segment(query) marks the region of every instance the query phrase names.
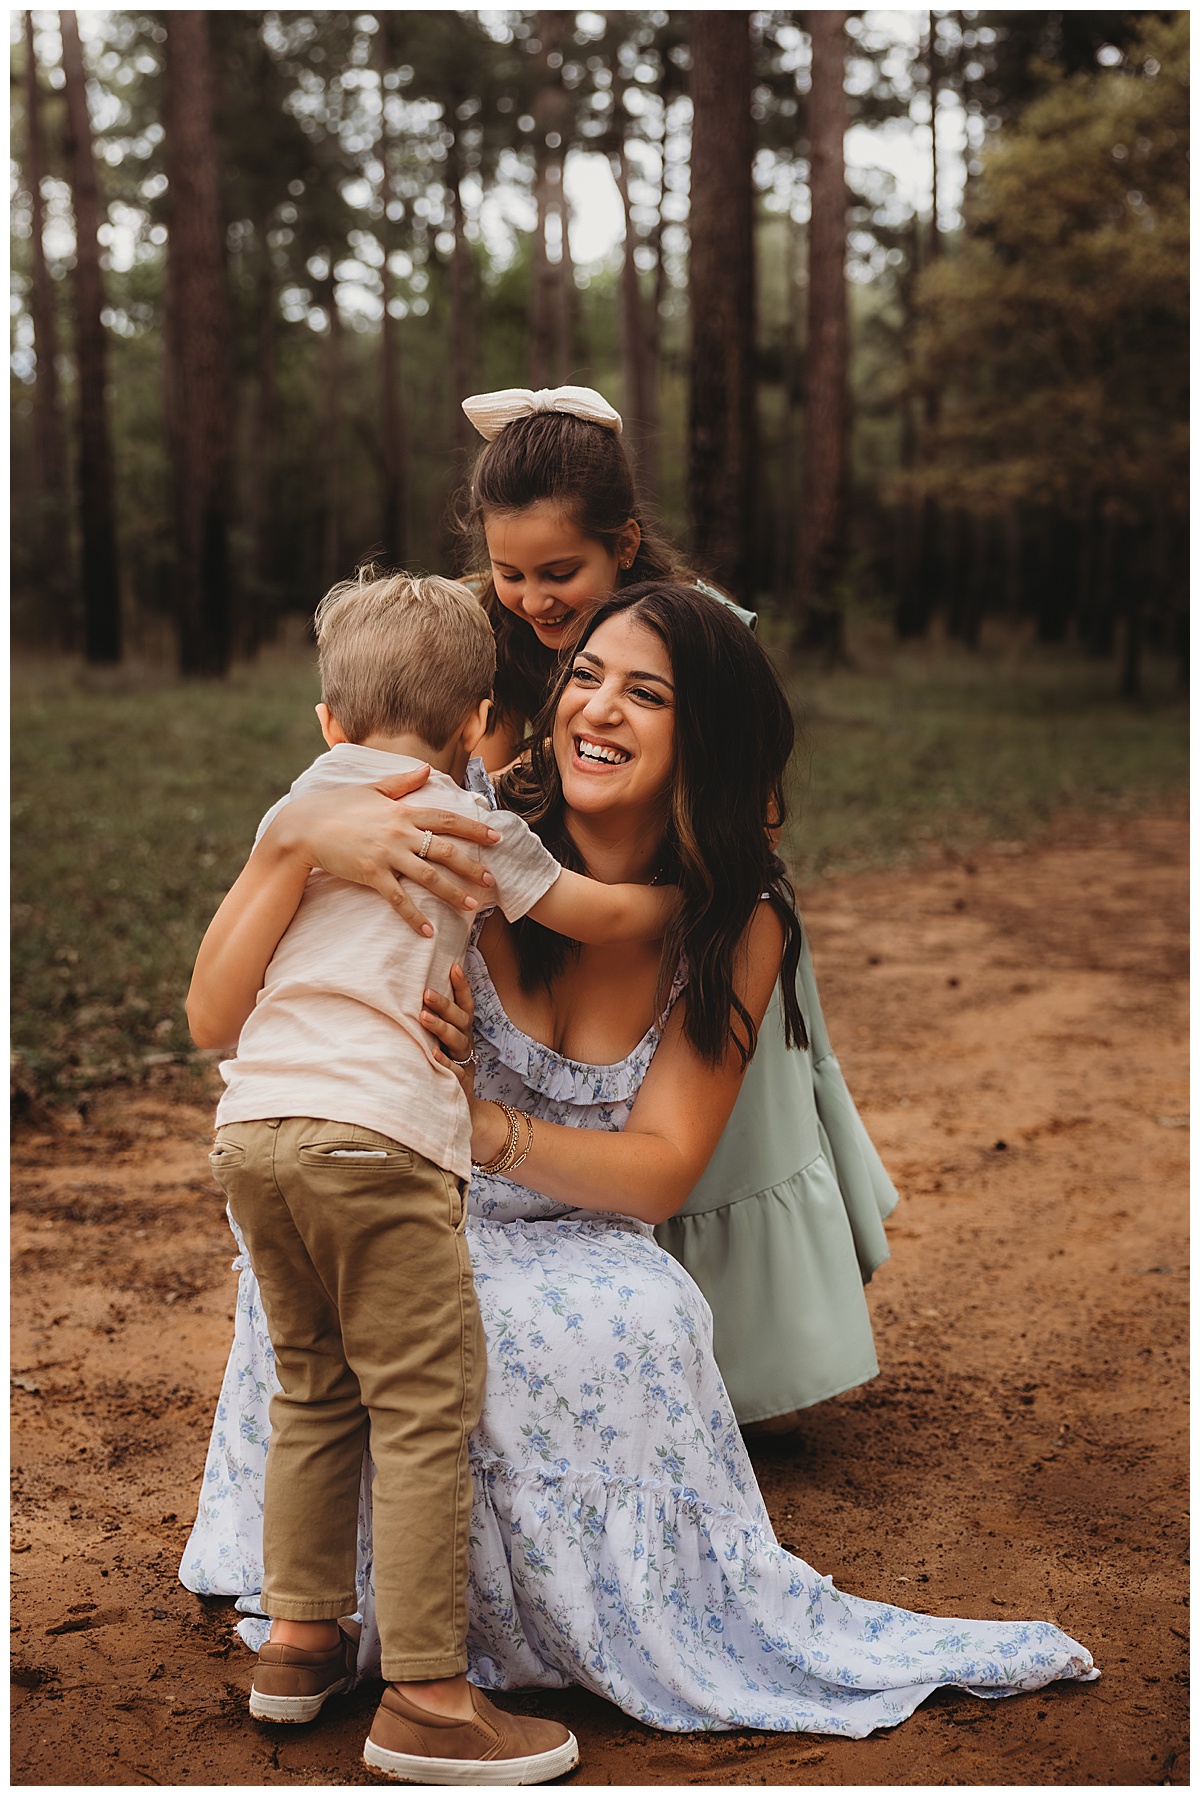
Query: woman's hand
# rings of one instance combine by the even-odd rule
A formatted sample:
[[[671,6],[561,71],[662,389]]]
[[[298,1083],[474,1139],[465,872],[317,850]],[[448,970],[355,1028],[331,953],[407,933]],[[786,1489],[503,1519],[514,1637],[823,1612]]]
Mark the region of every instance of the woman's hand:
[[[495,879],[459,841],[486,846],[499,840],[499,833],[482,822],[450,810],[397,803],[425,783],[430,771],[425,767],[364,786],[299,798],[287,804],[265,834],[280,850],[330,874],[377,890],[418,934],[432,936],[433,927],[400,881],[408,878],[439,899],[469,912],[491,897]],[[433,832],[426,855],[420,853],[427,832]]]
[[[473,1027],[474,1001],[469,983],[461,966],[455,962],[450,973],[452,993],[448,998],[431,989],[424,991],[424,1006],[419,1017],[421,1024],[436,1040],[434,1059],[453,1068],[469,1100],[473,1097],[474,1073]]]
[[[462,967],[456,964],[451,969],[452,997],[446,998],[431,990],[425,991],[423,1008],[419,1020],[438,1043],[434,1056],[442,1063],[452,1067],[466,1095],[471,1115],[473,1160],[485,1163],[500,1154],[507,1138],[507,1118],[498,1104],[474,1096],[475,1058],[473,1044],[474,998]]]

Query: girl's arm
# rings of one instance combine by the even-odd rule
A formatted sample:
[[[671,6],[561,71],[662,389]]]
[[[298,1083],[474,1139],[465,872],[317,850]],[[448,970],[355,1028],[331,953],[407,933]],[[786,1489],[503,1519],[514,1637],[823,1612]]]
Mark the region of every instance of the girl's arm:
[[[610,885],[564,868],[554,883],[528,914],[538,923],[562,935],[590,945],[612,945],[624,942],[658,941],[663,937],[674,913],[679,895],[677,887],[654,887],[629,883]]]
[[[521,1183],[564,1204],[585,1209],[626,1214],[650,1223],[663,1222],[682,1206],[710,1159],[736,1101],[744,1071],[732,1049],[719,1069],[701,1060],[683,1036],[683,1001],[675,1006],[623,1132],[566,1127],[535,1120],[532,1146],[518,1174]],[[743,938],[742,964],[734,984],[756,1026],[760,1025],[780,971],[783,931],[771,907],[760,904]],[[437,1004],[428,992],[422,1023],[458,1061],[469,1052],[470,996],[464,980],[454,977],[454,1004]],[[484,1162],[501,1154],[508,1136],[507,1118],[498,1104],[479,1099],[468,1089],[473,1124],[472,1154]]]
[[[379,891],[416,932],[429,935],[433,928],[400,882],[409,877],[432,894],[466,910],[476,910],[495,882],[479,861],[445,837],[455,837],[485,846],[499,837],[488,825],[453,811],[409,807],[395,803],[427,780],[428,768],[396,776],[373,787],[361,787],[290,800],[265,831],[206,932],[197,957],[187,1001],[187,1015],[193,1039],[202,1048],[232,1048],[254,1005],[269,962],[299,903],[313,867]],[[434,833],[427,857],[418,855],[427,830]]]

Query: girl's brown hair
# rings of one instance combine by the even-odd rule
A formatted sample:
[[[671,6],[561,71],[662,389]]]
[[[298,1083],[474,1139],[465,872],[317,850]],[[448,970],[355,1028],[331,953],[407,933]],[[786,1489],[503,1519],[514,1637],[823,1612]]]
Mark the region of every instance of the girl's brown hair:
[[[670,657],[675,683],[675,732],[669,815],[657,877],[680,888],[680,905],[665,939],[655,1012],[662,1014],[677,965],[687,965],[684,1034],[699,1055],[712,1064],[722,1064],[732,1045],[745,1065],[756,1048],[757,1030],[734,990],[734,970],[743,935],[761,898],[769,901],[785,931],[780,983],[788,1044],[808,1045],[795,991],[802,935],[786,870],[770,840],[785,820],[784,776],[796,733],[791,711],[773,666],[753,634],[728,607],[688,586],[654,581],[618,593],[587,616],[575,653],[608,618],[624,612],[660,637]],[[555,711],[573,672],[573,657],[565,657],[550,696],[534,723],[529,759],[517,762],[498,782],[503,802],[524,817],[563,866],[587,872],[568,827],[563,789],[552,746]],[[548,986],[579,947],[526,918],[513,925],[522,987]]]
[[[491,573],[484,530],[484,513],[517,513],[543,500],[556,503],[584,534],[611,545],[629,518],[637,521],[642,537],[631,567],[617,572],[618,590],[648,580],[687,582],[695,577],[648,521],[637,495],[632,469],[619,438],[611,429],[569,414],[540,411],[506,425],[481,451],[459,508],[459,526],[466,540],[472,583],[492,621],[497,643],[496,712],[514,719],[531,719],[541,710],[557,666],[557,652],[540,644],[533,630],[500,603]]]

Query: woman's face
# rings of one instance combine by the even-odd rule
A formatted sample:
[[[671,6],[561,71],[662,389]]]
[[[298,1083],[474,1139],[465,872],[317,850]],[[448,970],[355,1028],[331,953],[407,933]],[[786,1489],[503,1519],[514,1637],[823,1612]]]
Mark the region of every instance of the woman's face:
[[[614,592],[619,565],[636,551],[641,532],[632,519],[612,544],[589,537],[552,501],[538,501],[517,513],[484,513],[484,527],[496,592],[502,604],[532,627],[540,642],[556,650],[569,634],[578,614],[592,610]]]
[[[664,812],[674,770],[675,690],[670,658],[660,636],[623,612],[605,621],[575,655],[573,669],[554,718],[554,750],[567,806],[577,812],[595,814],[616,809]]]

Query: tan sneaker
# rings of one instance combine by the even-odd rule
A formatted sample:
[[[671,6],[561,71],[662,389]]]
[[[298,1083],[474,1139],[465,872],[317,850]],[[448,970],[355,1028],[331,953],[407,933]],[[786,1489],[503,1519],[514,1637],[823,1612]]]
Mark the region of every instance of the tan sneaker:
[[[328,1697],[350,1689],[355,1679],[359,1643],[342,1630],[337,1647],[320,1653],[269,1641],[260,1649],[249,1698],[249,1712],[253,1718],[279,1723],[303,1723],[314,1719]]]
[[[468,1722],[425,1712],[388,1685],[362,1753],[367,1765],[396,1781],[431,1785],[515,1785],[547,1782],[570,1771],[580,1760],[575,1736],[558,1723],[500,1712],[473,1686],[469,1687],[475,1716]]]

